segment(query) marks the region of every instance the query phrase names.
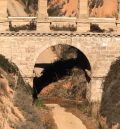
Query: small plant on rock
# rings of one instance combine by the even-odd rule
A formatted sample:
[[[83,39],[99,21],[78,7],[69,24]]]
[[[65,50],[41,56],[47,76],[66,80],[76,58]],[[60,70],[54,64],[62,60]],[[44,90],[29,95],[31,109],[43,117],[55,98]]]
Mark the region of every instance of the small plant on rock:
[[[35,102],[35,104],[38,108],[45,107],[43,100],[40,98],[38,98]]]

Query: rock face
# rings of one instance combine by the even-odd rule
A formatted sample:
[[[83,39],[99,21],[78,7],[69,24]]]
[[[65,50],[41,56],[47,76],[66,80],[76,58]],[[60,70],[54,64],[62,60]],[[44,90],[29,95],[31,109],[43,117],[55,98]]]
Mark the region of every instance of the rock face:
[[[47,11],[49,16],[62,16],[73,17],[77,16],[78,11],[79,7],[78,7],[80,0],[47,0],[48,5],[48,9],[45,11]],[[88,0],[89,11],[89,15],[93,17],[115,17],[117,14],[117,0]],[[27,0],[29,1],[21,0],[12,0],[8,2],[8,15],[13,16],[33,16],[37,15],[37,11],[39,7],[38,2],[38,0]]]
[[[73,17],[77,15],[77,7],[78,1],[76,0],[48,0],[48,15],[51,16],[66,16]]]
[[[38,0],[10,0],[9,2],[8,0],[7,9],[8,16],[21,17],[35,16],[37,12],[38,6],[37,8],[38,4]]]
[[[0,75],[0,128],[8,129],[12,129],[12,125],[13,126],[15,127],[18,123],[26,121],[25,120],[25,119],[20,110],[14,105],[12,100],[13,98],[13,91],[10,87],[7,79],[2,75]]]
[[[1,91],[1,95],[6,94],[7,96],[11,96],[13,93],[13,91],[9,86],[8,80],[2,75],[0,75],[0,85]]]
[[[89,12],[90,16],[97,17],[115,17],[117,14],[117,0],[89,0]]]
[[[78,0],[48,0],[48,12],[49,16],[67,16],[72,17],[77,16],[78,6]],[[89,0],[88,4],[89,8],[89,15],[95,17],[115,17],[117,14],[117,0],[110,0],[112,1],[108,0]]]

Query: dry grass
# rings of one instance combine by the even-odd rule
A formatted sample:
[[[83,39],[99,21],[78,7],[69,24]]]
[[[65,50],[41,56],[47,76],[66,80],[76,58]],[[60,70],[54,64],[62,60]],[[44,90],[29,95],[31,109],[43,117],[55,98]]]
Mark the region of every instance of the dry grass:
[[[4,127],[6,129],[14,128],[15,129],[56,129],[56,124],[55,126],[54,121],[52,117],[51,111],[44,107],[38,108],[37,107],[32,105],[32,97],[29,91],[30,91],[30,88],[28,87],[25,88],[24,83],[22,83],[22,79],[19,78],[19,81],[17,86],[15,90],[13,99],[8,96],[5,95],[4,92],[2,92],[2,96],[0,96],[0,128]],[[12,83],[12,87],[14,87],[15,83],[14,79],[11,74],[9,74],[2,69],[0,67],[0,73],[2,73],[9,81],[11,85]],[[1,91],[3,90],[1,89],[0,89]]]
[[[34,105],[33,107],[32,102],[32,97],[24,88],[19,85],[16,90],[15,98],[14,99],[14,103],[15,103],[18,108],[19,106],[19,108],[23,114],[23,115],[25,118],[26,119],[25,122],[24,122],[19,125],[19,129],[56,129],[56,127],[54,123],[54,121],[51,114],[49,110],[44,107],[38,108]]]

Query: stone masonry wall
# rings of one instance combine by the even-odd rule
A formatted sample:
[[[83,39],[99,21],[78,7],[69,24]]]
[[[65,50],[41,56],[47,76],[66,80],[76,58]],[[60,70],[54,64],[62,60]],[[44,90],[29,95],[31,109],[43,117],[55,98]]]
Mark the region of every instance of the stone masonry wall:
[[[91,36],[75,34],[74,35],[68,34],[45,34],[35,33],[37,34],[23,33],[24,34],[15,33],[14,35],[10,34],[1,34],[0,39],[0,54],[2,54],[7,58],[16,64],[19,68],[24,78],[25,77],[32,77],[33,75],[33,71],[36,60],[41,52],[43,52],[43,51],[51,46],[59,44],[67,44],[75,47],[82,51],[88,59],[91,65],[92,71],[92,76],[90,92],[91,92],[91,99],[95,101],[100,100],[101,96],[102,89],[101,88],[104,78],[108,72],[111,64],[116,58],[120,56],[120,46],[119,41],[120,43],[120,39],[119,35],[118,37],[112,36],[114,37],[109,36],[95,35]]]

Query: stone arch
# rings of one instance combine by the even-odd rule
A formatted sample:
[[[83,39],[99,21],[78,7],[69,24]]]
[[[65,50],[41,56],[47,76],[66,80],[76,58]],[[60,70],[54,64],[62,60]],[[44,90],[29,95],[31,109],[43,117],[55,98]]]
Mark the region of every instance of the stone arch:
[[[86,79],[89,85],[91,84],[89,83],[91,79],[91,65],[88,59],[84,53],[79,49],[78,48],[80,47],[75,47],[74,45],[64,44],[57,44],[53,45],[49,44],[50,45],[47,45],[43,48],[42,49],[41,51],[40,49],[41,53],[45,51],[47,49],[54,46],[59,45],[67,45],[77,49],[79,52],[78,56],[79,60],[80,61],[82,61],[77,63],[80,63],[80,66],[82,70],[83,68],[85,73]],[[85,97],[89,98],[90,96],[90,88],[88,89],[87,90],[87,95],[86,93],[87,96]],[[41,68],[45,68],[46,66],[45,67],[42,65],[47,65],[43,62],[44,63],[40,62],[41,63],[37,65],[39,65],[38,68],[40,65]],[[34,84],[38,85],[37,84],[39,83],[34,83],[33,85],[33,90],[35,85]],[[37,94],[41,93],[39,91],[39,90],[39,88]],[[43,75],[38,76],[40,77],[36,77],[39,78]],[[35,67],[37,64],[35,62]],[[37,60],[39,57],[38,55],[38,57]],[[34,82],[34,78],[33,81]],[[88,88],[88,84],[87,87]],[[36,91],[36,88],[35,89]]]
[[[47,43],[49,44],[44,45],[44,47],[40,48],[39,53],[37,53],[35,57],[34,64],[35,64],[37,59],[41,53],[45,51],[47,49],[53,46],[60,45],[58,44],[64,45],[68,45],[77,49],[81,52],[82,52],[84,56],[85,56],[89,63],[91,68],[91,72],[92,72],[92,68],[93,64],[92,60],[93,60],[91,56],[89,54],[86,49],[82,48],[80,45],[73,43],[72,44],[66,43],[62,42],[64,43],[61,43],[57,42],[59,43],[53,42],[51,43]],[[34,66],[33,65],[33,67],[34,67]]]
[[[58,45],[67,45],[72,47],[76,49],[80,52],[81,55],[83,55],[83,57],[81,57],[85,59],[85,62],[87,64],[87,68],[86,68],[87,70],[92,72],[92,66],[91,66],[91,63],[89,59],[90,58],[89,55],[86,52],[84,53],[83,51],[81,51],[81,49],[79,48],[80,47],[74,44],[65,44],[63,43],[63,44],[55,44],[53,43],[53,44],[49,44],[45,46],[40,50],[40,53],[37,54],[37,57],[34,64],[35,64],[38,58],[38,59],[40,54],[43,53],[44,51],[47,50],[48,48],[53,47]],[[88,56],[86,56],[87,54]],[[85,53],[86,53],[86,54]]]

